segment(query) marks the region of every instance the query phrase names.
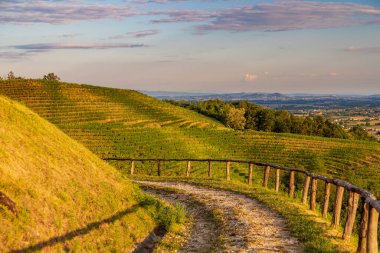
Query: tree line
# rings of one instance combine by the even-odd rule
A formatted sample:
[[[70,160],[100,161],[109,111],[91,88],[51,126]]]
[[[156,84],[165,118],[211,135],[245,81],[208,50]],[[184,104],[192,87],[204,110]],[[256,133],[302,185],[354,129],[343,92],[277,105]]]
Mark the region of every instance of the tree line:
[[[22,77],[17,77],[14,73],[13,71],[9,71],[6,77],[1,77],[0,75],[0,81],[5,80],[11,80],[26,79]],[[48,74],[43,76],[42,80],[51,81],[60,81],[60,79],[56,74],[52,73],[48,73]]]
[[[290,133],[313,136],[319,136],[333,138],[364,140],[376,141],[375,137],[369,134],[361,126],[355,126],[347,132],[340,126],[319,115],[314,117],[297,117],[285,110],[276,110],[263,107],[247,101],[227,102],[218,99],[195,102],[165,100],[172,104],[196,111],[202,114],[213,118],[221,122],[226,126],[236,130],[249,129],[259,131],[283,133]]]

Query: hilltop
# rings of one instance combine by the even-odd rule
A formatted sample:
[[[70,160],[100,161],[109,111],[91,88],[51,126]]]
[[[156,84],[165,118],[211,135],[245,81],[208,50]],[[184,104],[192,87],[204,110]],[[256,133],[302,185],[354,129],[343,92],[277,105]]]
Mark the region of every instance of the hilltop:
[[[252,160],[299,168],[347,180],[380,195],[380,144],[362,141],[343,140],[288,134],[280,134],[250,131],[235,131],[226,128],[218,122],[192,111],[172,105],[131,90],[116,89],[84,85],[61,83],[36,80],[14,80],[0,82],[0,93],[23,103],[40,115],[56,125],[67,134],[80,142],[100,157],[165,158],[224,158]],[[183,176],[185,164],[164,165],[163,175],[172,176]],[[135,173],[155,174],[154,164],[149,163],[138,163],[136,167]],[[235,166],[232,172],[232,179],[247,180],[247,168]],[[206,169],[194,162],[192,170],[192,176],[206,176]],[[224,176],[223,165],[214,165],[214,177]],[[113,163],[122,170],[128,170],[129,163]]]
[[[81,251],[95,252],[100,249],[104,251],[129,251],[135,248],[156,225],[149,210],[141,207],[137,199],[138,190],[115,169],[104,162],[81,145],[64,134],[56,127],[25,107],[0,95],[0,197],[3,201],[0,205],[0,252],[9,252],[43,250],[48,252]]]

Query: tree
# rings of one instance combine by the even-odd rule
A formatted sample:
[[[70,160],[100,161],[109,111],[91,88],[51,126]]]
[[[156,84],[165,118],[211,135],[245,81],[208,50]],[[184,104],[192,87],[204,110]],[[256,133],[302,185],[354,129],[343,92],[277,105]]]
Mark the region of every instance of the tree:
[[[17,78],[15,76],[13,72],[13,71],[10,71],[7,76],[8,81],[9,80],[13,80]]]
[[[372,141],[376,140],[376,138],[365,131],[361,126],[358,125],[353,127],[349,130],[349,133],[354,139],[359,140],[365,140]]]
[[[257,113],[260,110],[264,108],[262,107],[257,105],[249,102],[247,101],[240,101],[238,102],[234,102],[232,103],[235,107],[244,109],[245,111],[245,115],[244,115],[246,120],[245,127],[245,129],[249,129],[258,130],[256,125]]]
[[[214,99],[216,100],[210,100],[202,101],[192,104],[193,105],[192,109],[200,113],[216,119],[222,122],[225,122],[225,109],[228,105],[226,103],[219,99]]]
[[[225,118],[226,122],[226,126],[237,130],[241,130],[244,129],[246,121],[245,116],[244,118],[245,112],[244,108],[236,108],[232,106],[229,106],[227,110],[226,108],[226,114]]]
[[[256,121],[257,117],[257,110],[256,110],[250,109],[252,110],[246,110],[245,116],[246,120],[246,129],[249,129],[258,130],[257,127]]]
[[[260,110],[257,113],[256,124],[257,130],[261,131],[270,132],[271,132],[274,126],[275,118],[274,110],[266,109],[265,108]]]
[[[314,132],[315,130],[314,135],[319,136],[323,136],[324,129],[325,125],[325,119],[320,115],[316,115],[318,116],[315,116],[313,120],[314,120],[315,125]]]
[[[43,80],[54,81],[60,81],[60,78],[56,75],[54,73],[50,73],[46,75],[44,75]]]
[[[347,139],[348,137],[347,133],[345,132],[343,128],[342,128],[338,125],[327,120],[326,120],[324,129],[323,130],[323,136],[326,137],[338,138]]]
[[[273,130],[275,132],[283,133],[287,133],[291,131],[291,124],[290,113],[286,111],[282,110],[278,111],[276,111],[275,116],[275,120]]]
[[[306,132],[304,129],[304,118],[298,117],[294,117],[296,116],[291,115],[290,120],[291,118],[291,122],[290,131],[291,133],[300,134],[304,134],[304,130]]]

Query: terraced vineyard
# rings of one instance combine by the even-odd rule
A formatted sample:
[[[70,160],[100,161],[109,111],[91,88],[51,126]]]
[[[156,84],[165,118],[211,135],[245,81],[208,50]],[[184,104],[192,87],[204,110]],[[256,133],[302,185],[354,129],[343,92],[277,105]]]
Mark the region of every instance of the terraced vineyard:
[[[48,82],[32,80],[0,81],[0,93],[23,103],[39,114],[58,126],[67,134],[82,143],[100,157],[167,158],[222,158],[241,159],[272,163],[285,166],[302,168],[337,178],[341,178],[367,189],[380,196],[380,144],[376,143],[302,136],[287,134],[264,133],[251,131],[234,131],[224,128],[220,123],[191,111],[177,107],[133,91],[72,84]],[[162,165],[164,176],[177,176],[184,175],[186,164],[171,163]],[[153,162],[136,163],[135,173],[156,174],[156,166]],[[247,168],[235,165],[232,169],[232,179],[243,180],[247,179]],[[192,168],[192,176],[203,176],[207,174],[207,168],[202,164],[193,163]],[[224,165],[214,164],[213,177],[224,177]],[[115,165],[122,169],[129,170],[129,163],[115,162]],[[257,176],[262,171],[255,171]]]

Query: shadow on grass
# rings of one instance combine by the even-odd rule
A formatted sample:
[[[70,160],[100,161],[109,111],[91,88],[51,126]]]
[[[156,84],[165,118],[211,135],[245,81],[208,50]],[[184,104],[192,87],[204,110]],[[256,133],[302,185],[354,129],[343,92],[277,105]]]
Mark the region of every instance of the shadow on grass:
[[[56,244],[65,242],[70,240],[78,236],[81,236],[87,234],[92,231],[98,229],[101,225],[106,224],[112,223],[120,219],[126,215],[135,212],[140,205],[137,204],[125,210],[119,212],[108,218],[98,221],[90,223],[86,226],[69,232],[63,235],[59,236],[53,237],[47,240],[27,247],[22,249],[14,250],[10,251],[10,253],[30,252],[43,250],[46,247],[52,246]]]

